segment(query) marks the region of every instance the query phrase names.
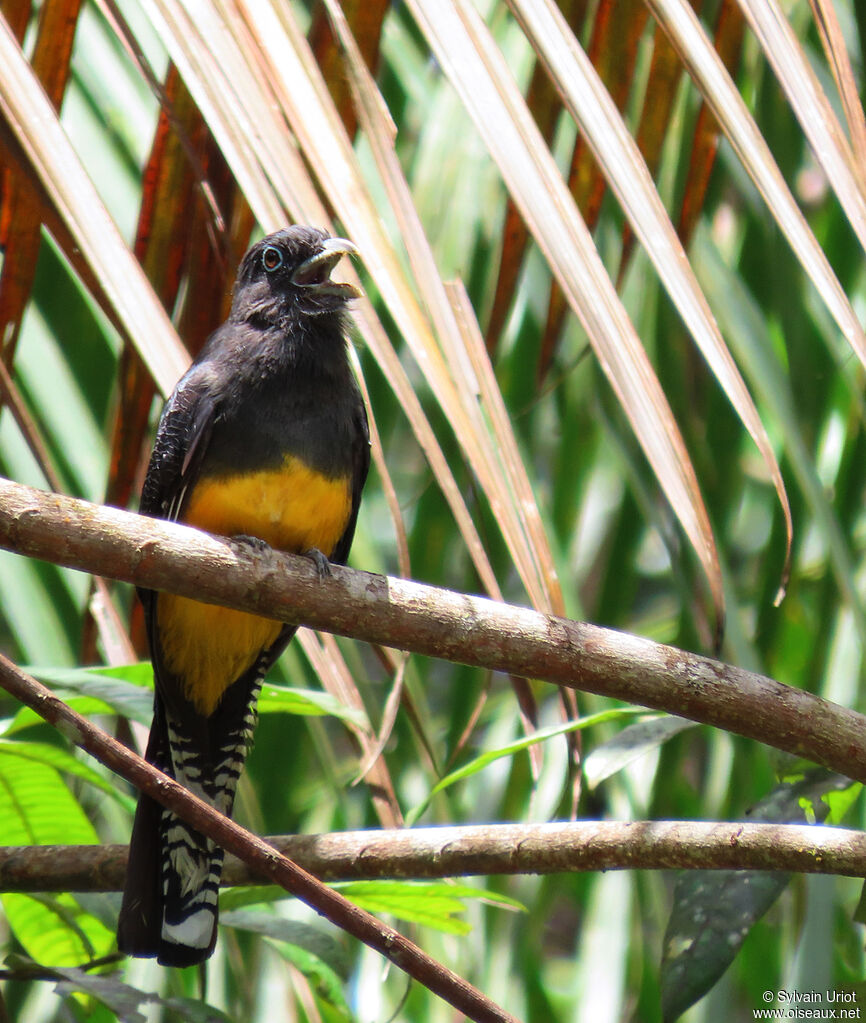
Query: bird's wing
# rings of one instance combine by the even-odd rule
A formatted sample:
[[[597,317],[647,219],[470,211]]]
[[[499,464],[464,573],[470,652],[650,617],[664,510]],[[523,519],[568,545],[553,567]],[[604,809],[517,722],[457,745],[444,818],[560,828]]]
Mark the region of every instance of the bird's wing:
[[[143,514],[175,521],[181,518],[206,451],[217,411],[213,399],[200,376],[193,371],[183,378],[167,403],[161,417],[142,491],[140,510]],[[147,630],[154,670],[156,691],[176,718],[190,719],[192,707],[182,694],[183,686],[165,667],[159,636],[156,610],[158,594],[151,590],[139,589],[139,595],[144,608]]]
[[[181,515],[210,437],[215,415],[214,404],[198,374],[194,371],[182,379],[163,410],[142,491],[140,510],[143,514],[176,521]],[[173,962],[170,949],[162,937],[165,898],[163,894],[164,850],[160,835],[171,823],[162,806],[143,793],[138,803],[130,846],[130,856],[118,929],[119,946],[130,954],[151,956],[158,954]],[[139,595],[143,605],[154,670],[155,690],[154,715],[145,757],[148,761],[174,777],[167,710],[176,718],[190,724],[190,730],[200,739],[204,726],[183,696],[181,684],[165,670],[157,630],[157,592],[139,588]],[[202,950],[196,950],[194,962],[204,957]]]
[[[350,519],[329,560],[337,564],[344,564],[348,556],[355,530],[362,491],[369,470],[370,460],[370,451],[369,428],[365,409],[360,397],[355,412],[352,431],[354,444],[352,484],[352,510]]]
[[[140,511],[144,514],[176,521],[180,516],[188,496],[190,482],[196,478],[198,466],[206,449],[214,421],[215,409],[213,400],[194,375],[188,375],[180,383],[166,405],[161,417],[141,496]]]

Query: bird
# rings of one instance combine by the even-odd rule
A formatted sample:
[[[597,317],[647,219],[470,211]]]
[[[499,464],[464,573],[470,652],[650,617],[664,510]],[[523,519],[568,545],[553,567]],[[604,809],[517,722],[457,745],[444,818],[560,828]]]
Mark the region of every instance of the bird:
[[[354,244],[313,227],[294,225],[264,237],[249,248],[239,266],[228,319],[213,333],[164,406],[142,489],[139,512],[263,547],[309,556],[322,577],[347,560],[370,461],[369,430],[365,408],[348,356],[348,302],[360,294],[352,285],[331,280],[331,272],[343,256],[358,254]],[[271,619],[163,592],[140,590],[154,675],[154,710],[145,759],[228,816],[257,721],[256,705],[263,678],[294,634],[296,628]],[[162,965],[181,967],[205,962],[215,947],[223,850],[145,794],[138,796],[117,934],[119,951],[137,957],[156,957]]]

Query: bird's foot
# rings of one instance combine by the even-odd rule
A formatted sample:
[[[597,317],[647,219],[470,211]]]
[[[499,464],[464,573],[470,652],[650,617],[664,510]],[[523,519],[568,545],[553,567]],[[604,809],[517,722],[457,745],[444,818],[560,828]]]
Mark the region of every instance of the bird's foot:
[[[302,555],[313,562],[320,580],[331,576],[331,564],[328,558],[318,549],[314,547],[302,552]]]
[[[246,534],[235,534],[230,538],[234,541],[248,546],[259,552],[263,552],[270,549],[270,545],[262,538]]]

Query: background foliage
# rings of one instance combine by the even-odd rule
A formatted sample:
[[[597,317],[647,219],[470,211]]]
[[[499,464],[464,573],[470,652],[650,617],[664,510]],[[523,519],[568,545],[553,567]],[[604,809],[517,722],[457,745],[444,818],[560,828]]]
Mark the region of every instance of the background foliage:
[[[772,71],[785,35],[761,41],[744,23],[776,8],[756,0],[705,4],[700,15],[759,130],[745,146],[746,114],[683,72],[677,48],[699,81],[711,62],[694,40],[672,45],[638,2],[559,4],[638,142],[689,255],[634,245],[626,221],[658,242],[653,201],[632,150],[606,151],[617,125],[588,78],[568,64],[581,133],[537,59],[569,40],[554,20],[538,37],[521,3],[343,3],[365,64],[335,41],[323,6],[297,3],[5,1],[0,79],[0,344],[0,472],[18,481],[133,507],[159,399],[185,363],[175,337],[146,288],[145,274],[192,353],[223,316],[234,265],[253,235],[294,219],[334,224],[363,250],[357,348],[382,443],[351,559],[355,565],[514,600],[710,653],[725,600],[724,659],[862,710],[864,492],[863,367],[863,240],[862,5],[839,0],[828,49],[805,1],[784,6],[797,62]],[[754,744],[703,728],[638,724],[625,712],[581,732],[586,778],[578,784],[577,748],[561,737],[496,760],[426,801],[443,774],[563,718],[554,690],[413,657],[404,665],[342,641],[308,635],[285,655],[274,684],[329,692],[331,700],[268,695],[237,816],[259,833],[329,831],[400,823],[553,819],[570,813],[609,818],[794,819],[827,812],[820,793],[845,783],[813,777],[774,792],[805,770]],[[394,885],[351,892],[368,906],[396,916],[422,944],[523,1020],[656,1020],[698,999],[688,1021],[751,1019],[766,990],[825,991],[863,982],[864,956],[855,880],[670,876],[635,873],[483,879],[452,889]],[[27,959],[64,970],[112,953],[117,898],[3,896],[0,932],[13,974],[0,985],[7,1019],[263,1018],[356,1020],[451,1018],[442,1003],[315,921],[303,907],[238,890],[225,896],[222,936],[200,1000],[195,976],[134,961],[100,985],[97,974],[68,973],[58,985],[25,979]],[[148,679],[131,592],[0,552],[0,647],[108,727],[140,743],[148,717]],[[28,714],[0,699],[0,835],[5,844],[126,841],[133,799]],[[372,753],[395,676],[404,686],[392,733],[364,783],[353,784]],[[781,468],[794,525],[788,596],[775,607],[786,553],[785,505],[773,488],[771,448]],[[14,36],[61,114],[68,152],[39,113],[39,87],[14,52]],[[763,456],[745,428],[749,406],[723,359],[728,345],[769,439]],[[563,177],[593,233],[590,253],[560,196]],[[689,264],[718,324],[688,310]],[[862,825],[863,802],[850,790],[830,819]],[[683,7],[653,1],[652,12],[675,38]],[[728,972],[727,938],[739,920],[746,938]],[[572,717],[608,709],[609,701],[581,696]],[[606,760],[612,738],[634,749],[632,762]],[[733,119],[720,136],[703,95]],[[695,919],[710,918],[697,954],[689,957]],[[136,258],[124,262],[101,202]],[[810,107],[810,67],[830,102]],[[805,217],[802,229],[786,210],[785,182]],[[540,135],[563,175],[549,179]],[[498,51],[516,85],[496,83]],[[94,184],[93,196],[78,186],[77,158]],[[363,74],[370,67],[396,132]],[[712,372],[689,333],[717,353]],[[522,120],[521,92],[537,128]]]

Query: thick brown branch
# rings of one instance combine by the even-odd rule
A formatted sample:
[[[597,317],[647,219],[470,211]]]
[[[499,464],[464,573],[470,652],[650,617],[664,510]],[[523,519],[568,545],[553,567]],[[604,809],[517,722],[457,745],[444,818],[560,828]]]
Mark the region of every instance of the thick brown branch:
[[[585,821],[541,824],[499,824],[350,832],[318,835],[269,837],[267,843],[323,881],[391,878],[426,879],[476,875],[529,874],[624,869],[747,869],[866,876],[866,834],[858,831],[799,824],[657,821],[631,823]],[[0,848],[0,891],[116,891],[122,887],[126,865],[127,845]],[[232,855],[226,858],[223,885],[269,883]]]
[[[516,1021],[459,976],[435,961],[400,933],[354,905],[278,852],[264,841],[221,814],[70,708],[38,682],[25,674],[0,654],[0,686],[57,728],[72,741],[113,771],[193,825],[196,829],[245,862],[255,874],[283,887],[342,929],[381,953],[393,963],[474,1020],[491,1022]]]
[[[0,479],[0,547],[81,570],[234,607],[368,641],[575,688],[666,711],[732,731],[811,760],[866,783],[866,717],[754,673],[632,636],[502,603],[425,586],[413,582],[334,567],[331,579],[321,580],[307,560],[239,545],[178,525],[43,492]]]

